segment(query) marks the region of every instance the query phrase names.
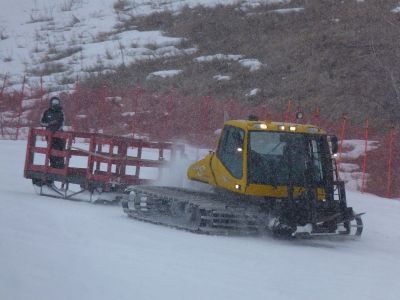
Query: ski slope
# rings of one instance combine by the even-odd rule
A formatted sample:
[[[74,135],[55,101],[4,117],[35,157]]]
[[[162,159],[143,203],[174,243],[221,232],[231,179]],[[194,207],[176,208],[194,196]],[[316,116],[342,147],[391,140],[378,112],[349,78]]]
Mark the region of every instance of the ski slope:
[[[286,241],[270,238],[209,236],[199,235],[128,219],[119,206],[106,206],[42,197],[35,194],[29,181],[23,178],[23,165],[25,154],[25,141],[0,141],[0,300],[35,299],[164,299],[322,299],[357,299],[364,300],[373,299],[398,300],[400,295],[400,202],[354,192],[348,192],[349,203],[359,212],[365,211],[365,231],[360,240],[337,241]]]

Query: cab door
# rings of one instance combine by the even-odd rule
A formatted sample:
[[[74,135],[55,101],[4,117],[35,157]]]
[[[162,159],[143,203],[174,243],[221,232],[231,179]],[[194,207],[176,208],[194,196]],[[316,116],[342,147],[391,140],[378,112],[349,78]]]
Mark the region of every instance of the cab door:
[[[217,186],[233,191],[239,192],[243,191],[245,186],[244,165],[244,157],[246,157],[245,136],[245,132],[243,129],[229,125],[224,127],[219,143],[216,154],[218,159],[213,161],[213,169],[215,173],[216,181]]]

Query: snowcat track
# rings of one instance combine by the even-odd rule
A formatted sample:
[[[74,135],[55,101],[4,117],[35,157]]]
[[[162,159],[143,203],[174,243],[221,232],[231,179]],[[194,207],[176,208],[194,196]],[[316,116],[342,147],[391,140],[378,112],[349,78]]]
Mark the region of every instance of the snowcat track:
[[[132,186],[127,192],[135,192],[134,199],[130,199],[128,194],[125,194],[121,202],[124,212],[134,219],[196,233],[215,235],[267,235],[271,234],[268,224],[269,218],[268,214],[256,205],[251,203],[235,202],[224,199],[220,199],[215,193],[200,192],[182,188],[151,186]],[[362,221],[360,215],[354,215],[354,220],[351,221],[349,232],[324,233],[296,234],[290,236],[299,239],[331,239],[352,238],[360,236],[363,228]],[[356,228],[355,232],[350,228]]]
[[[181,188],[144,186],[136,186],[131,189],[135,194],[135,200],[123,199],[122,204],[124,211],[131,217],[140,220],[156,224],[166,225],[166,226],[197,233],[216,235],[256,235],[264,232],[266,226],[265,222],[266,216],[259,217],[261,213],[258,208],[253,207],[249,207],[228,201],[217,200],[216,195],[211,193],[193,191]]]

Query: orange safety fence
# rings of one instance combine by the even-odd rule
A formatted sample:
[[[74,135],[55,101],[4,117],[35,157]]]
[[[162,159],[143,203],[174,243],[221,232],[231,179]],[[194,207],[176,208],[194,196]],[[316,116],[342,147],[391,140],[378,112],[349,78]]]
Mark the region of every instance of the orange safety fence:
[[[234,99],[216,100],[209,91],[205,96],[183,96],[173,89],[160,93],[148,91],[139,86],[131,88],[115,88],[103,84],[97,89],[84,87],[77,82],[72,92],[60,94],[65,113],[66,124],[71,131],[101,133],[118,136],[134,136],[156,141],[184,141],[198,147],[214,148],[218,137],[217,129],[221,128],[225,119],[247,118],[248,115],[253,114],[264,120],[283,121],[315,124],[325,129],[328,133],[337,135],[339,139],[338,163],[343,175],[353,180],[360,191],[372,193],[389,198],[400,198],[400,154],[400,138],[397,127],[373,128],[367,119],[364,124],[354,125],[346,115],[338,120],[332,120],[323,116],[319,107],[303,108],[292,99],[287,101],[288,105],[280,110],[272,109],[266,99],[256,106],[239,102]],[[24,78],[16,91],[9,88],[6,75],[0,83],[0,139],[18,139],[25,138],[29,127],[38,127],[41,115],[47,106],[50,95],[44,90],[42,78],[35,88],[28,89]],[[304,112],[303,120],[296,120],[296,112]]]

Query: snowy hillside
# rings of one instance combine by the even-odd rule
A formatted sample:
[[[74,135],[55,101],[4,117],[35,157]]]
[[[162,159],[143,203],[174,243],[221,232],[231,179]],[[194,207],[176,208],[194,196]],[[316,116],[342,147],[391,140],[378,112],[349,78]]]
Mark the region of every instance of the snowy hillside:
[[[40,299],[272,299],[350,299],[355,300],[398,299],[400,288],[397,282],[400,275],[400,217],[400,202],[352,192],[348,193],[349,203],[359,212],[365,211],[365,231],[360,240],[336,241],[283,241],[270,238],[207,236],[194,234],[128,219],[119,206],[106,206],[42,197],[35,194],[29,181],[22,176],[25,147],[25,141],[0,141],[0,299],[11,300]]]
[[[143,60],[191,54],[196,53],[196,48],[181,48],[182,39],[178,37],[166,37],[159,31],[140,31],[133,29],[117,29],[117,25],[128,17],[147,15],[151,13],[168,10],[177,11],[186,5],[192,7],[198,5],[214,6],[218,4],[231,4],[237,2],[233,0],[224,1],[216,0],[169,0],[165,1],[131,0],[56,0],[52,1],[46,0],[25,1],[21,0],[3,0],[1,4],[0,17],[0,79],[7,74],[7,78],[14,88],[18,88],[24,74],[28,75],[28,82],[32,86],[37,85],[41,74],[46,88],[69,89],[77,76],[81,77],[93,72],[104,71],[111,71],[117,66]],[[288,2],[284,0],[246,0],[243,5],[255,5],[263,3]]]

